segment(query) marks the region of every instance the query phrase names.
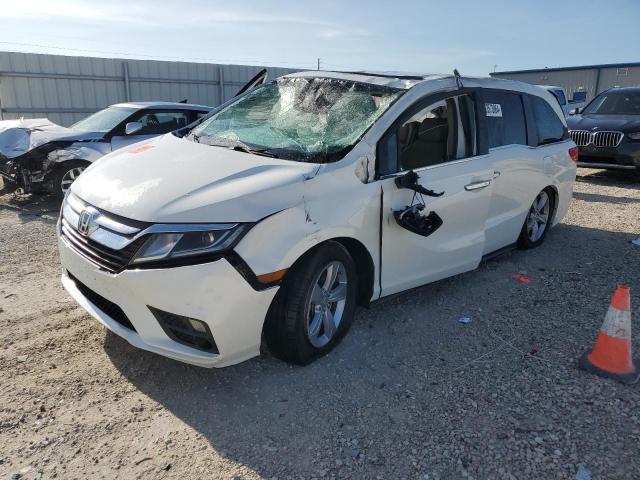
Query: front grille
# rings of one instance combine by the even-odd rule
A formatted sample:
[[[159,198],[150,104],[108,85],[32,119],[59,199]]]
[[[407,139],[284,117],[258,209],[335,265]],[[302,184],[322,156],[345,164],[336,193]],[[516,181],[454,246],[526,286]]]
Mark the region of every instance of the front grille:
[[[149,306],[147,306],[167,335],[175,341],[194,348],[212,353],[220,353],[209,329],[206,325],[206,332],[201,332],[194,329],[189,321],[187,317],[182,316],[168,312]]]
[[[119,250],[112,249],[99,243],[94,241],[87,237],[83,236],[63,218],[61,222],[61,234],[75,249],[80,254],[102,269],[112,273],[117,273],[124,269],[138,250],[146,240],[146,236],[140,237],[123,248]]]
[[[572,139],[577,146],[586,146],[590,144],[591,140],[591,132],[583,130],[571,130],[570,133]]]
[[[584,147],[590,145],[601,148],[612,147],[617,147],[623,139],[623,133],[618,131],[604,131],[592,132],[585,130],[571,130],[570,134],[574,142],[577,146]]]
[[[135,332],[136,330],[122,309],[117,305],[98,294],[82,283],[69,272],[67,272],[68,277],[73,281],[80,292],[93,304],[106,315],[123,326]]]
[[[596,147],[617,147],[621,141],[623,136],[623,132],[611,131],[602,131],[598,132],[594,132],[592,142]]]

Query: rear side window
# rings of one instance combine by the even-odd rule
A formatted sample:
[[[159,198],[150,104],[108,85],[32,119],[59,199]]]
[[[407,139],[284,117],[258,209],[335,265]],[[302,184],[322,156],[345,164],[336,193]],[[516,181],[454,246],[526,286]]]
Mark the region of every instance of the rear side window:
[[[554,110],[544,99],[535,96],[531,96],[531,104],[538,137],[538,145],[542,145],[559,141],[562,141],[565,137],[565,127]]]
[[[479,107],[480,113],[486,125],[488,148],[492,148],[507,145],[527,145],[526,125],[523,105],[520,94],[501,92],[483,92],[482,99],[482,103]]]

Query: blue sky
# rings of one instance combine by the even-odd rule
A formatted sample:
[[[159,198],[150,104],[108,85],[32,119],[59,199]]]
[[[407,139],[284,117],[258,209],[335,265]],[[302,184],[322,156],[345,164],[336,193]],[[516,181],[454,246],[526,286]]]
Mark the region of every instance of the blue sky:
[[[317,56],[321,58],[321,67],[329,69],[367,69],[424,72],[450,72],[454,67],[468,75],[486,75],[494,69],[503,70],[640,61],[640,0],[611,0],[599,2],[565,0],[475,1],[468,0],[342,1],[228,1],[184,0],[162,1],[0,0],[0,50],[78,55],[270,65],[297,68],[314,68]]]

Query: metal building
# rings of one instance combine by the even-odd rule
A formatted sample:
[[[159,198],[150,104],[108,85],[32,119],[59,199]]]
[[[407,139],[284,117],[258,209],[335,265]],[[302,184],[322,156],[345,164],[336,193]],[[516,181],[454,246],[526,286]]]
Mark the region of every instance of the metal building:
[[[216,106],[232,97],[238,89],[264,67],[257,66],[229,65],[181,62],[100,58],[10,52],[0,52],[0,119],[33,118],[46,117],[58,124],[68,126],[92,113],[109,105],[127,101],[180,101],[185,99],[190,103]],[[274,78],[297,70],[281,68],[268,68],[268,78]]]
[[[640,63],[621,63],[619,64],[607,64],[583,66],[496,72],[489,74],[493,77],[520,81],[531,84],[560,86],[566,90],[569,101],[576,95],[577,99],[584,95],[589,102],[595,95],[609,88],[631,86],[640,86]]]

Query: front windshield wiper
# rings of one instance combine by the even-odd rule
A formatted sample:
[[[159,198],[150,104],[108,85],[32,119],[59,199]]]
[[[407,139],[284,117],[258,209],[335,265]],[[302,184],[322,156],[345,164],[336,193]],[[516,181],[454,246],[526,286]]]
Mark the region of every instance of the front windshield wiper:
[[[246,153],[270,157],[273,158],[279,158],[279,156],[268,149],[253,148],[240,141],[234,140],[230,140],[213,136],[199,136],[195,134],[190,134],[193,141],[211,146],[222,147],[237,151],[241,151]]]
[[[236,151],[241,151],[247,153],[265,156],[273,158],[280,158],[274,153],[269,151],[269,149],[253,149],[243,144],[239,144],[231,148]]]

